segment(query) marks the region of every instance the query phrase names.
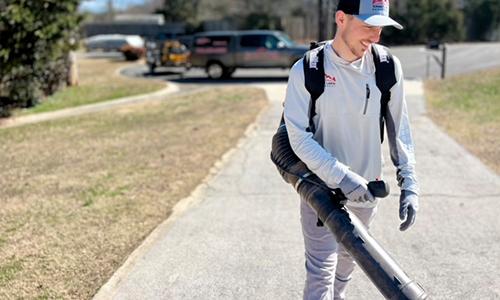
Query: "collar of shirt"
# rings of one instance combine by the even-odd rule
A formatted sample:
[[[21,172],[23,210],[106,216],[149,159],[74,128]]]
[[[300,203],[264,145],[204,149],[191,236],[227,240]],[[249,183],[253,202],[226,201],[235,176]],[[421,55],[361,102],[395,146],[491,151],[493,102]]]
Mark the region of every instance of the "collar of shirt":
[[[332,43],[333,39],[326,44],[325,51],[326,56],[329,61],[336,65],[343,67],[348,68],[362,74],[367,75],[373,74],[375,71],[372,54],[371,52],[371,48],[368,49],[360,59],[350,62],[344,59],[337,54],[333,48]]]

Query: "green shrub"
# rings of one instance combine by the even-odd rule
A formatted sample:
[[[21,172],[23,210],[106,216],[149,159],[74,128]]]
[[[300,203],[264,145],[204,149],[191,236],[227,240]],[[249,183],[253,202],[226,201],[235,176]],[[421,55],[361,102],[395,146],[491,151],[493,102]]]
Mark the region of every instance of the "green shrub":
[[[70,50],[76,45],[77,31],[83,17],[77,13],[79,0],[2,0],[0,4],[0,99],[1,115],[8,115],[8,111],[14,107],[27,107],[34,106],[43,97],[51,94],[58,90],[65,82],[68,74],[67,59]]]

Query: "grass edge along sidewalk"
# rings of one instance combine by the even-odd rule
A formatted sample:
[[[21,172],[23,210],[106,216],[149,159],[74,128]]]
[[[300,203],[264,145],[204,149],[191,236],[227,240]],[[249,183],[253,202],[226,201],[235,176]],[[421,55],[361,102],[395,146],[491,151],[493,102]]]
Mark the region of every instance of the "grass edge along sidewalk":
[[[114,60],[106,58],[91,58],[85,57],[80,53],[77,60],[79,79],[79,84],[76,86],[66,87],[58,91],[54,94],[44,99],[36,106],[28,109],[20,109],[12,111],[14,116],[22,116],[40,113],[56,111],[57,110],[91,104],[154,92],[166,87],[166,83],[160,80],[154,80],[138,78],[132,78],[126,77],[120,74],[120,70],[124,68],[139,64],[136,62],[129,62],[121,60]]]
[[[90,299],[149,233],[169,215],[176,202],[188,196],[206,176],[213,165],[227,150],[233,147],[267,102],[263,90],[252,88],[233,87],[215,89],[201,93],[171,97],[168,101],[134,105],[90,115],[34,124],[0,131],[1,146],[0,157],[3,165],[0,174],[0,298],[67,298]]]
[[[496,174],[500,174],[500,68],[496,68],[458,76],[451,77],[444,80],[429,80],[424,83],[429,115],[432,120],[441,127],[451,136],[493,170]]]

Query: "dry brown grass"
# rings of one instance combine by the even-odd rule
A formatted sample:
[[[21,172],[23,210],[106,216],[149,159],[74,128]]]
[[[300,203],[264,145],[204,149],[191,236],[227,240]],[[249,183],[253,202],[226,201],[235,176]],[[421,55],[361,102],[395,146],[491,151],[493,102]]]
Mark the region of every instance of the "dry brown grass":
[[[433,80],[425,83],[426,96],[429,107],[429,114],[433,121],[443,128],[455,139],[497,173],[500,174],[500,68],[454,77],[444,80]]]
[[[260,90],[244,88],[227,88],[173,98],[161,103],[128,107],[117,111],[9,129],[0,130],[0,298],[46,299],[50,298],[89,299],[152,230],[169,215],[176,202],[185,197],[200,183],[216,160],[234,144],[266,103],[264,93]]]
[[[113,79],[113,81],[125,82],[130,83],[136,82],[138,79],[134,78],[130,78],[124,77],[116,73],[116,70],[123,67],[130,66],[134,64],[140,64],[137,62],[133,62],[118,60],[112,60],[105,58],[91,58],[79,57],[77,60],[79,73],[80,85],[90,85],[101,84],[102,78],[106,78]]]

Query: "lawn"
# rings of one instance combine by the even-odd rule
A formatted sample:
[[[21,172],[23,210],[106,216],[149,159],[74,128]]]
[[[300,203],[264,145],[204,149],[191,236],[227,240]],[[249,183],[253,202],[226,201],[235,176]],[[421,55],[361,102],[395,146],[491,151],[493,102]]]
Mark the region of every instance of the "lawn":
[[[129,78],[122,76],[116,72],[121,68],[135,64],[121,60],[113,60],[102,58],[85,58],[81,53],[77,60],[79,75],[79,85],[65,88],[42,100],[40,104],[30,109],[18,110],[14,111],[14,115],[24,115],[28,114],[52,111],[59,109],[100,102],[114,99],[157,91],[166,86],[165,82],[149,80],[137,78]]]
[[[206,177],[214,163],[241,138],[246,128],[267,103],[264,92],[258,89],[233,87],[213,89],[202,93],[171,97],[167,101],[129,106],[112,111],[0,130],[0,299],[90,299],[128,256],[155,227],[168,217],[177,202],[187,196]]]
[[[493,69],[470,74],[453,77],[443,80],[433,80],[425,82],[425,89],[429,110],[430,117],[440,126],[472,153],[478,157],[498,174],[500,174],[500,69]]]

